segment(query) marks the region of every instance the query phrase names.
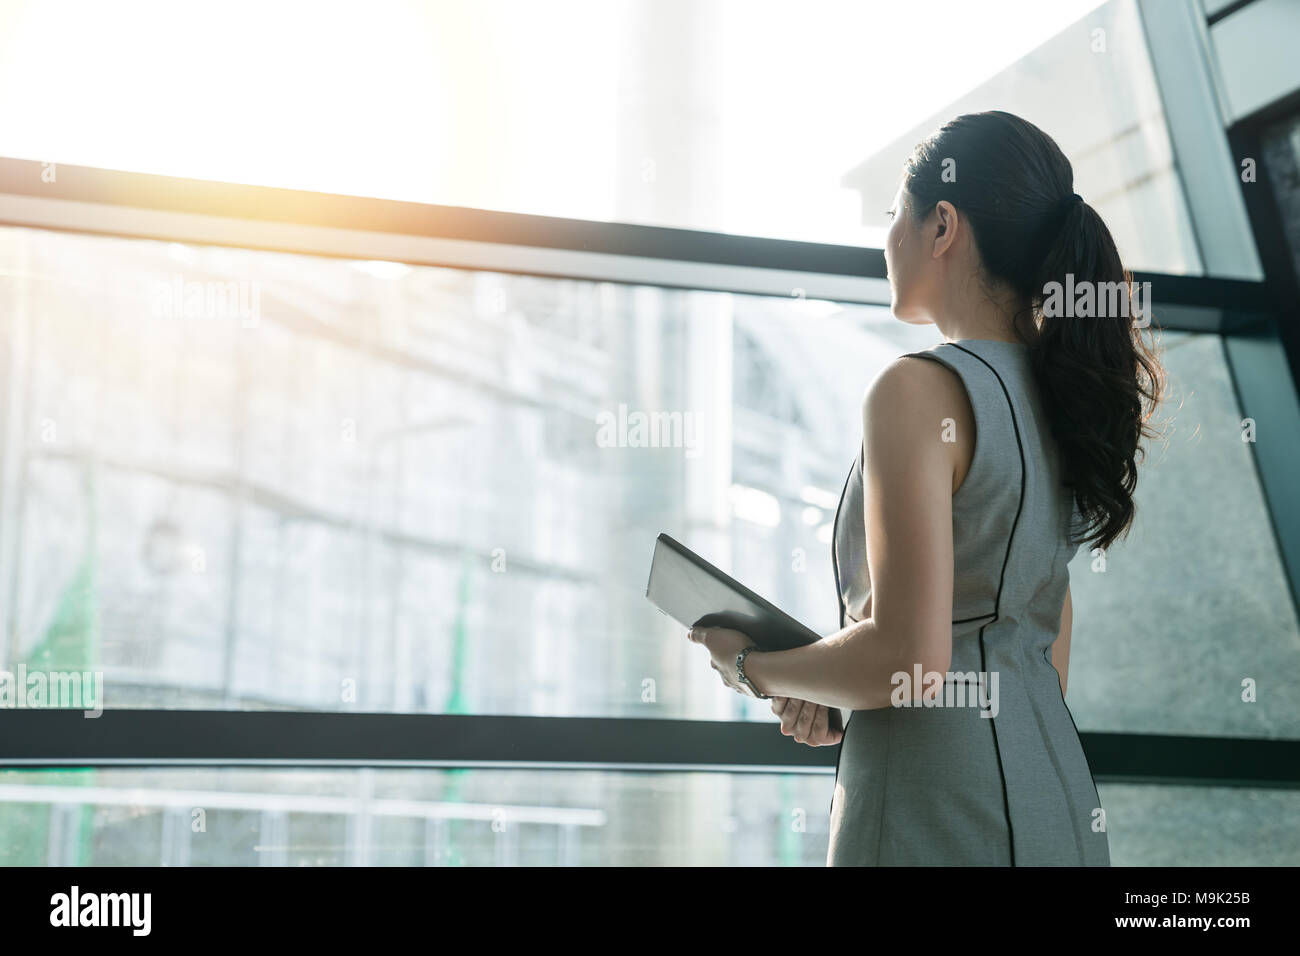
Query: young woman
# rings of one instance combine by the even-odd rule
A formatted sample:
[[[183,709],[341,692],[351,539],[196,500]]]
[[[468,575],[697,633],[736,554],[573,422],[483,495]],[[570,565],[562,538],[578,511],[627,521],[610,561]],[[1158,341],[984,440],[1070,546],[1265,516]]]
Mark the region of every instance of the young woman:
[[[863,439],[837,511],[833,548],[842,630],[813,645],[789,651],[759,652],[743,634],[727,629],[692,630],[689,638],[708,647],[714,669],[737,691],[771,698],[784,733],[813,746],[841,743],[831,813],[829,865],[1110,865],[1105,816],[1071,715],[1064,701],[1072,619],[1067,563],[1081,546],[1105,548],[1127,533],[1135,514],[1133,494],[1151,411],[1163,393],[1163,370],[1144,338],[1144,326],[1112,237],[1097,212],[1074,192],[1072,166],[1053,140],[1035,126],[1004,111],[958,116],[918,146],[906,165],[885,250],[894,316],[905,322],[936,324],[944,343],[895,360],[868,387],[863,404]],[[842,734],[828,729],[828,707],[852,711]]]

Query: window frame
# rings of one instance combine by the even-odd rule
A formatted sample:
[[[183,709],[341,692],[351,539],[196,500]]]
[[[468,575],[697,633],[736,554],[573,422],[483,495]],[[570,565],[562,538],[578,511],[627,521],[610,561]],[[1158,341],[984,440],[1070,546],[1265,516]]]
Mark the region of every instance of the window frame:
[[[352,197],[59,165],[55,182],[43,183],[41,162],[0,157],[0,225],[360,259],[662,287],[816,299],[881,306],[890,301],[883,250]],[[1,715],[0,768],[131,766],[387,766],[833,773],[836,748],[809,748],[774,733],[769,722],[616,718],[139,709],[109,710],[89,722],[79,710],[15,710]],[[1300,740],[1083,732],[1080,737],[1097,781],[1300,788]],[[1150,283],[1156,325],[1169,330],[1216,334],[1229,342],[1277,322],[1267,282],[1138,272],[1133,279]],[[1279,529],[1270,499],[1270,515],[1281,542],[1294,538],[1295,529]],[[1288,566],[1295,604],[1297,567]],[[1230,363],[1234,380],[1250,372]]]

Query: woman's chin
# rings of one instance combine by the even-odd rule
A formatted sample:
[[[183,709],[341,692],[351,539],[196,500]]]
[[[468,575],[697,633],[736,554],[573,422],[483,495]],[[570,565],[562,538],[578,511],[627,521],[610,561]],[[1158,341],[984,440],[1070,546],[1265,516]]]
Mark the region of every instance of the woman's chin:
[[[899,305],[896,300],[891,305],[891,311],[893,315],[897,320],[906,324],[917,325],[925,325],[932,324],[932,321],[926,316],[917,312],[914,308]]]

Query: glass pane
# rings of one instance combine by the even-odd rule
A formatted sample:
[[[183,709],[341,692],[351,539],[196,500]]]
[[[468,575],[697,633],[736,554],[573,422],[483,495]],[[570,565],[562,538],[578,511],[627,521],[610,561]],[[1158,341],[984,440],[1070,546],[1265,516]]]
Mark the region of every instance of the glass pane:
[[[1300,113],[1294,113],[1265,126],[1260,136],[1265,166],[1281,223],[1286,235],[1296,276],[1300,279]]]
[[[1106,814],[1112,866],[1300,866],[1300,843],[1295,838],[1295,822],[1300,813],[1300,790],[1109,784],[1097,784]]]
[[[1110,229],[1128,268],[1195,275],[1204,272],[1167,129],[1160,96],[1145,44],[1142,24],[1135,0],[1113,0],[1073,24],[985,82],[963,91],[937,110],[926,109],[924,121],[912,119],[906,132],[881,144],[846,176],[845,183],[861,191],[864,221],[881,236],[871,244],[881,245],[889,224],[883,212],[890,207],[903,163],[917,142],[958,114],[998,109],[1022,116],[1052,136],[1073,164],[1076,191],[1100,213]]]
[[[858,412],[863,388],[894,355],[933,343],[935,330],[901,324],[877,307],[603,284],[9,229],[0,231],[0,268],[9,273],[13,308],[3,310],[6,467],[0,487],[0,598],[8,635],[2,661],[40,672],[102,672],[107,707],[279,708],[375,711],[773,719],[766,704],[730,693],[643,593],[654,536],[670,532],[823,634],[836,627],[828,542],[835,501],[861,434]],[[1081,729],[1295,737],[1300,727],[1299,632],[1218,338],[1168,332],[1163,339],[1173,394],[1160,415],[1169,437],[1153,447],[1139,485],[1137,528],[1100,563],[1084,551],[1072,566],[1076,613],[1069,700]],[[1243,702],[1243,680],[1256,682],[1255,702]]]
[[[722,866],[825,865],[832,781],[829,774],[646,773],[466,770],[114,769],[110,770],[0,771],[0,865],[184,866],[313,865],[503,865]]]
[[[827,855],[830,774],[623,773],[608,771],[192,769],[0,771],[0,865],[184,866],[253,865],[402,865],[823,866]],[[1300,810],[1300,791],[1100,784],[1114,866],[1293,866],[1300,862],[1292,824]]]
[[[643,597],[654,538],[667,530],[824,633],[837,625],[828,533],[836,498],[860,439],[859,403],[867,383],[896,354],[933,343],[935,330],[895,323],[885,310],[803,300],[693,292],[9,229],[0,230],[0,262],[14,306],[0,311],[5,336],[6,468],[0,490],[0,593],[10,636],[2,659],[34,670],[103,672],[107,707],[302,708],[334,710],[773,719],[766,705],[725,689],[690,642]]]
[[[1079,171],[1080,190],[1112,223],[1131,266],[1177,272],[1200,270],[1133,0],[1041,0],[778,3],[767,0],[480,0],[421,4],[378,0],[355,12],[238,0],[176,4],[147,0],[79,4],[76,13],[35,0],[7,0],[0,15],[0,155],[191,177],[580,218],[874,246],[883,242],[883,217],[908,149],[957,112],[994,106],[1022,113],[1058,138]],[[925,69],[925,47],[944,51],[944,69]]]
[[[1165,332],[1162,337],[1171,395],[1155,421],[1166,437],[1151,444],[1145,465],[1139,465],[1136,523],[1129,539],[1100,556],[1082,548],[1070,567],[1074,614],[1067,699],[1080,730],[1295,738],[1300,735],[1300,632],[1251,452],[1218,336]],[[1259,441],[1291,441],[1295,436],[1260,435]]]

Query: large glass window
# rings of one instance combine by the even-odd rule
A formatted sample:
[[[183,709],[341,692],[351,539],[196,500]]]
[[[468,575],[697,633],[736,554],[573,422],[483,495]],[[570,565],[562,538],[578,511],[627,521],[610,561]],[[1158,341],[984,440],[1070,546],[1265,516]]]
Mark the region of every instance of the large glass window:
[[[1180,274],[1199,274],[1204,271],[1165,120],[1161,98],[1144,39],[1143,25],[1136,0],[1113,0],[1074,23],[986,81],[968,86],[949,101],[876,149],[849,172],[844,182],[861,192],[864,222],[883,231],[889,226],[883,212],[889,208],[903,163],[917,142],[957,114],[1004,109],[1036,124],[1055,139],[1074,167],[1075,188],[1104,218],[1128,267]]]
[[[1200,272],[1134,0],[1000,0],[996,4],[943,0],[885,4],[822,0],[798,5],[754,0],[514,0],[369,3],[361,16],[347,6],[143,0],[50,4],[8,0],[0,12],[0,156],[528,213],[879,247],[888,224],[883,217],[910,147],[945,120],[968,109],[1011,108],[1043,126],[1074,160],[1081,192],[1104,213],[1132,267],[1175,272]],[[930,69],[925,49],[944,51],[944,69]]]
[[[828,541],[837,496],[860,439],[859,402],[866,385],[893,356],[937,341],[935,330],[896,323],[884,309],[784,298],[687,291],[9,229],[0,232],[0,267],[8,273],[5,457],[0,575],[9,662],[33,669],[102,671],[107,706],[771,719],[767,705],[722,689],[684,636],[643,598],[653,539],[666,530],[825,634],[836,627]],[[1101,558],[1082,550],[1072,567],[1076,614],[1070,699],[1081,729],[1296,737],[1300,710],[1297,626],[1219,338],[1167,332],[1162,340],[1173,387],[1138,487],[1138,521],[1131,538]]]
[[[859,446],[862,391],[894,356],[938,342],[936,330],[899,323],[881,306],[569,279],[0,227],[0,671],[103,674],[102,707],[773,720],[768,705],[722,688],[696,647],[643,596],[655,535],[670,532],[823,634],[837,627],[829,538],[841,484]],[[997,107],[1022,114],[1054,135],[1075,166],[1077,190],[1104,215],[1130,268],[1197,274],[1203,271],[1134,0],[1004,0],[997,11],[955,0],[893,4],[646,0],[371,4],[364,17],[262,4],[64,4],[11,0],[0,12],[0,155],[44,161],[51,183],[67,163],[422,202],[880,247],[901,162],[916,142],[954,114]],[[821,865],[826,853],[830,774],[734,773],[721,753],[708,771],[214,767],[0,770],[0,864]],[[1070,567],[1075,610],[1068,700],[1079,730],[1287,739],[1300,737],[1300,626],[1253,459],[1251,441],[1295,441],[1244,418],[1219,335],[1164,332],[1162,356],[1172,387],[1141,470],[1134,533],[1104,554],[1082,550]],[[1294,791],[1101,783],[1115,864],[1294,864]],[[1284,210],[1294,207],[1295,118],[1265,130],[1262,153]],[[917,37],[950,53],[946,70],[924,70]]]
[[[1295,441],[1294,436],[1263,432],[1240,415],[1219,336],[1165,332],[1161,340],[1171,393],[1153,423],[1164,437],[1149,444],[1146,461],[1139,465],[1136,523],[1129,537],[1102,554],[1081,548],[1070,566],[1074,619],[1067,697],[1079,727],[1085,730],[1294,738],[1300,735],[1300,630],[1252,457],[1251,441]]]
[[[3,581],[9,660],[33,669],[102,671],[108,707],[264,708],[553,715],[723,717],[768,711],[721,688],[691,643],[643,597],[654,540],[663,531],[687,542],[820,631],[837,626],[828,537],[839,490],[860,441],[860,395],[877,371],[899,353],[936,342],[936,331],[893,322],[886,310],[813,301],[671,290],[10,229],[0,232],[0,266],[10,277],[1,319],[7,342]]]

